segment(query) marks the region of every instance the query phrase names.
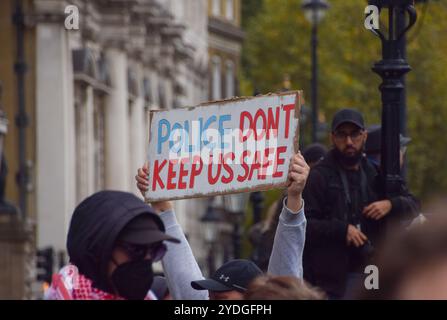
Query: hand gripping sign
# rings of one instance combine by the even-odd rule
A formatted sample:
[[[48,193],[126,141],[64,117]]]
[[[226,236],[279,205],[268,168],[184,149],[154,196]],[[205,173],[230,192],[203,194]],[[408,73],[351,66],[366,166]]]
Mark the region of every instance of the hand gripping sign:
[[[298,126],[302,94],[301,90],[283,93],[252,97],[246,97],[207,103],[194,107],[163,111],[151,111],[150,116],[150,133],[148,155],[150,185],[146,195],[146,200],[151,201],[178,199],[261,190],[285,186],[287,179],[289,161],[292,155],[298,151]]]

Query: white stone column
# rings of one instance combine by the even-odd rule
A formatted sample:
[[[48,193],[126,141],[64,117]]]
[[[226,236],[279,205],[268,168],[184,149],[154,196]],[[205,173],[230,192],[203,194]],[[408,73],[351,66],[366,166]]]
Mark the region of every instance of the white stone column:
[[[127,67],[127,57],[125,53],[118,49],[112,48],[107,51],[107,58],[109,62],[112,87],[112,92],[108,98],[105,112],[106,116],[106,188],[116,190],[129,191],[129,178],[130,172],[128,172],[129,164],[129,146],[128,109]]]
[[[86,123],[86,127],[87,155],[86,160],[87,180],[85,193],[83,194],[83,198],[84,198],[92,194],[95,190],[95,148],[94,125],[94,92],[92,86],[88,86],[86,89],[86,99],[85,103]]]
[[[159,90],[159,83],[160,79],[159,72],[151,71],[149,71],[150,87],[151,85],[152,100],[153,98],[152,104],[157,106],[160,107]]]
[[[76,125],[77,130],[76,135],[79,143],[76,144],[76,156],[77,160],[76,171],[76,191],[76,201],[80,202],[94,192],[94,109],[94,98],[93,89],[90,85],[86,87],[83,86],[78,89],[83,97],[79,100],[83,103],[77,107],[78,109],[79,117],[74,117],[78,123]]]
[[[141,167],[145,160],[145,141],[146,141],[144,133],[145,129],[145,123],[144,119],[145,115],[144,110],[144,104],[143,89],[139,90],[139,95],[133,102],[131,107],[130,124],[130,166],[129,170],[132,174],[129,175],[130,186],[130,190],[134,193],[139,196],[141,195],[136,186],[136,182],[134,177],[137,172],[137,169]],[[136,73],[138,84],[142,84],[143,74],[141,66],[137,66],[134,70]]]
[[[61,24],[39,23],[36,28],[36,94],[37,98],[36,109],[36,124],[37,164],[36,168],[37,224],[37,241],[38,247],[51,246],[58,250],[65,249],[67,230],[75,204],[75,156],[73,78],[71,53],[67,40],[67,33]]]

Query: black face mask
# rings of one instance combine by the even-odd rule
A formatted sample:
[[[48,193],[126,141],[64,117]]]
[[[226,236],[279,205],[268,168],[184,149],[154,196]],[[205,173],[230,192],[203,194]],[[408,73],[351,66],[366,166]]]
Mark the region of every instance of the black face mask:
[[[362,157],[363,152],[361,151],[357,152],[352,156],[348,156],[346,155],[335,147],[334,150],[334,154],[337,159],[342,165],[350,167],[355,165],[359,163]]]
[[[120,296],[129,300],[143,300],[146,296],[153,283],[153,279],[152,260],[138,260],[136,261],[130,261],[117,266],[117,267],[112,274],[112,281],[116,288]]]

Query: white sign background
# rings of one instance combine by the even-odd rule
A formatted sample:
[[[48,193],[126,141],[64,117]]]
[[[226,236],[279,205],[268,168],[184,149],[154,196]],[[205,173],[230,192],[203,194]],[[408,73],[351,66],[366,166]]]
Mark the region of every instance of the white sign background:
[[[194,107],[163,111],[152,111],[150,115],[149,144],[148,152],[149,180],[149,186],[146,196],[146,200],[155,201],[190,198],[220,194],[226,194],[268,189],[286,185],[288,167],[291,156],[298,151],[298,140],[299,112],[302,101],[302,91],[296,91],[290,92],[245,98],[239,98],[208,103]],[[211,122],[208,128],[219,130],[219,119],[227,119],[220,123],[221,127],[228,129],[240,129],[241,113],[248,112],[254,118],[260,108],[268,119],[269,109],[271,114],[277,122],[278,131],[273,145],[283,151],[277,155],[270,152],[269,159],[276,163],[275,169],[276,177],[268,173],[264,178],[258,179],[258,170],[254,170],[251,181],[247,176],[247,168],[236,161],[226,166],[233,170],[233,179],[229,179],[231,174],[221,166],[221,177],[215,184],[211,185],[208,177],[210,169],[214,177],[218,171],[217,164],[209,163],[203,163],[199,175],[200,164],[196,157],[194,165],[191,161],[192,157],[182,164],[182,171],[180,171],[180,162],[168,163],[173,154],[167,139],[167,126],[180,128],[184,128],[187,120],[192,140],[192,123],[201,119],[205,123],[212,115],[216,116],[216,121]],[[261,129],[263,121],[262,117],[257,117],[256,128]],[[244,129],[248,129],[248,120],[244,117]],[[266,148],[271,146],[269,139],[264,139]],[[155,166],[161,168],[154,178]],[[196,172],[192,180],[192,168]],[[184,183],[179,183],[180,172],[182,174],[181,180]],[[283,159],[283,163],[278,162],[274,159]],[[169,180],[168,173],[171,168],[171,174]],[[286,133],[287,122],[289,127]],[[223,176],[225,183],[221,182]],[[239,176],[242,181],[237,181]],[[183,188],[178,187],[182,184]]]

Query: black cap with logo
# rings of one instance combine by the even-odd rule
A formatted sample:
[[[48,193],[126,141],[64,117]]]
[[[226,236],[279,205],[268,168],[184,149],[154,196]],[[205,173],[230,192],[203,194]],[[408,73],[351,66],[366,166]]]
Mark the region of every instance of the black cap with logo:
[[[206,290],[218,292],[230,291],[235,290],[240,292],[244,292],[251,281],[262,274],[262,272],[253,261],[237,259],[226,263],[215,272],[211,278],[202,280],[192,281],[191,286],[197,290]]]

